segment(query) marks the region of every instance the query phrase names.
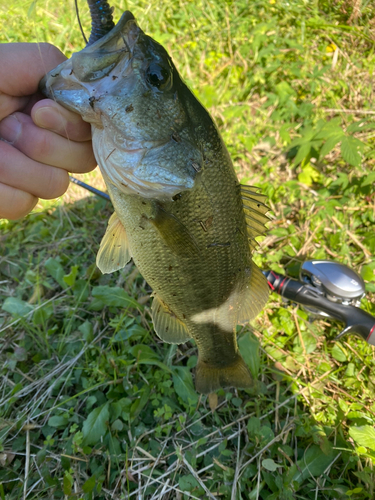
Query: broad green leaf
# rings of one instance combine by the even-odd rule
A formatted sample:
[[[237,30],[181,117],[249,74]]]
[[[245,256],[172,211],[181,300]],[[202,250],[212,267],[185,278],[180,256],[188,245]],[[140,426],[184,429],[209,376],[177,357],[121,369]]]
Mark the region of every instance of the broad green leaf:
[[[45,267],[49,273],[57,282],[62,288],[67,288],[68,286],[66,282],[64,280],[64,270],[62,266],[57,260],[53,258],[49,258],[45,263]]]
[[[101,286],[97,286],[92,289],[92,296],[96,299],[100,300],[104,304],[108,306],[121,307],[140,307],[136,300],[130,297],[123,289],[119,287]]]
[[[357,121],[359,122],[354,122],[347,127],[346,131],[351,134],[357,132],[362,132],[372,130],[374,130],[375,126],[375,123],[371,122],[361,121]]]
[[[374,185],[375,181],[375,172],[372,172],[365,176],[364,175],[364,180],[361,184],[361,187],[364,187],[368,185]]]
[[[48,421],[48,425],[51,427],[59,428],[59,427],[63,428],[67,426],[67,422],[68,422],[67,418],[61,415],[60,416],[56,415],[58,416],[52,416]]]
[[[361,156],[359,150],[363,145],[363,143],[357,139],[353,137],[347,136],[343,136],[341,142],[341,153],[344,160],[348,163],[353,166],[358,166],[361,162]]]
[[[328,137],[326,141],[319,151],[319,156],[320,160],[326,156],[341,140],[343,136],[343,132],[341,130],[341,133]]]
[[[41,307],[39,307],[34,311],[32,319],[34,325],[43,325],[47,320],[49,318],[54,314],[54,308],[52,303],[47,303]]]
[[[247,424],[247,428],[250,438],[254,438],[254,436],[260,432],[261,424],[261,423],[260,419],[254,416],[252,417],[250,417]]]
[[[95,476],[93,476],[86,480],[82,487],[84,493],[88,493],[92,492],[95,486],[96,482],[97,481]]]
[[[337,117],[327,122],[320,120],[316,127],[317,131],[318,132],[314,135],[314,139],[319,140],[325,140],[331,137],[340,135],[343,136],[344,132],[341,126],[342,121],[340,117]]]
[[[29,304],[15,297],[8,297],[4,302],[2,306],[2,309],[11,314],[14,316],[18,317],[23,316],[32,311],[33,307]]]
[[[373,426],[367,425],[356,427],[350,427],[349,431],[349,435],[361,446],[369,448],[375,452],[375,430]]]
[[[293,481],[297,481],[298,483],[302,483],[306,479],[311,476],[315,477],[320,476],[334,459],[335,453],[333,452],[328,455],[324,454],[320,447],[313,445],[307,450],[302,459],[300,459],[297,463],[299,470],[295,473],[293,477]]]
[[[191,372],[188,367],[178,366],[174,366],[172,370],[172,375],[174,388],[179,397],[186,403],[194,405],[197,404],[199,398],[194,388],[193,383]]]
[[[101,439],[105,434],[107,430],[107,423],[109,419],[109,404],[108,402],[103,405],[95,409],[90,413],[85,421],[84,421],[82,429],[83,437],[83,445],[93,445],[100,442]]]
[[[304,348],[302,347],[300,339],[298,337],[297,344],[296,344],[298,347],[295,352],[299,352],[301,354],[303,353],[305,348],[307,354],[309,354],[315,351],[317,345],[317,341],[315,336],[313,335],[308,331],[302,331],[301,334],[302,339],[304,344]]]
[[[302,162],[305,158],[307,158],[310,153],[311,147],[311,143],[309,142],[302,145],[301,146],[298,150],[297,154],[293,161],[293,165],[297,165]]]
[[[291,148],[295,147],[296,146],[306,144],[310,144],[310,143],[314,136],[316,132],[311,126],[308,126],[303,129],[301,133],[301,137],[298,137],[291,142],[290,147]]]
[[[87,320],[79,326],[78,329],[82,334],[83,338],[86,342],[89,342],[93,337],[93,327],[90,321]]]
[[[260,430],[259,431],[259,436],[261,437],[262,441],[263,444],[271,442],[274,438],[274,433],[270,427],[266,426],[261,426]]]
[[[274,462],[274,460],[270,459],[266,459],[262,460],[262,466],[267,470],[273,472],[277,470],[277,468],[281,467],[281,465]]]
[[[238,340],[239,349],[243,357],[245,362],[249,368],[252,375],[255,380],[259,379],[258,378],[260,366],[259,346],[259,342],[249,331],[245,335],[241,336]]]
[[[361,270],[361,275],[364,280],[369,281],[375,281],[375,269],[373,269],[373,267],[368,265],[364,265]]]
[[[86,301],[89,295],[90,285],[89,286],[89,281],[86,279],[76,279],[73,285],[73,293],[77,300],[78,300],[82,302]]]
[[[347,356],[346,355],[338,344],[336,343],[333,347],[331,351],[331,354],[333,358],[340,362],[344,362],[347,360]]]
[[[120,419],[116,419],[112,424],[111,426],[111,430],[120,432],[124,427],[124,425]]]
[[[65,283],[69,286],[73,286],[75,282],[78,272],[79,266],[75,265],[76,266],[72,266],[71,271],[69,274],[64,276],[63,279]]]
[[[70,495],[72,490],[73,482],[73,478],[71,474],[67,471],[66,470],[63,479],[63,493],[66,495]]]
[[[198,487],[199,487],[199,483],[197,481],[193,476],[194,475],[188,474],[190,475],[181,476],[179,479],[179,486],[182,491],[186,491],[189,492]]]
[[[342,190],[346,189],[349,183],[349,178],[347,174],[342,172],[339,172],[337,175],[337,179],[332,182],[329,186],[331,188],[338,187]]]
[[[150,347],[146,345],[140,344],[130,347],[129,351],[133,356],[137,358],[137,360],[141,360],[143,361],[150,360],[159,359],[157,353]]]

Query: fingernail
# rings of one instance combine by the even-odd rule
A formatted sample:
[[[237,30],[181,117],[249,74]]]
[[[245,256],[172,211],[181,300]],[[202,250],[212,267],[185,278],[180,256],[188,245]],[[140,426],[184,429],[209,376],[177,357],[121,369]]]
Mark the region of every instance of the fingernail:
[[[42,128],[46,128],[52,130],[57,131],[61,130],[63,120],[62,119],[61,115],[54,110],[49,107],[41,107],[35,112],[34,119],[35,124]]]
[[[22,125],[18,119],[14,115],[10,115],[4,119],[0,123],[0,137],[4,140],[11,144],[16,143],[21,133]]]

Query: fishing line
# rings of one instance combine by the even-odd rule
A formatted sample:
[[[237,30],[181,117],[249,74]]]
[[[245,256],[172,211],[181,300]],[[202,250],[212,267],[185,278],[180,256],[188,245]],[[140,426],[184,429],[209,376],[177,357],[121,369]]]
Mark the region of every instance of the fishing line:
[[[75,6],[77,18],[79,25],[81,33],[86,44],[87,46],[88,42],[88,41],[85,35],[81,22],[79,13],[78,2],[79,1],[75,0]]]

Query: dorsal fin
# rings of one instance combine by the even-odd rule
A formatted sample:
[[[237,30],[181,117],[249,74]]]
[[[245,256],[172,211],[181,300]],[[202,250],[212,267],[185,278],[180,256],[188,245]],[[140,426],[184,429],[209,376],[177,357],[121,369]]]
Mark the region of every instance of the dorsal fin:
[[[266,229],[264,224],[270,220],[266,215],[270,208],[264,203],[266,200],[266,196],[256,192],[257,187],[240,185],[242,202],[246,219],[247,228],[247,232],[249,239],[249,244],[251,249],[254,249],[256,245],[255,238],[264,234]]]
[[[251,276],[245,290],[242,291],[242,303],[238,315],[238,323],[246,323],[253,319],[262,310],[268,299],[269,293],[269,289],[266,278],[254,262],[251,262]]]
[[[180,344],[190,340],[191,336],[188,331],[186,326],[173,312],[166,303],[165,303],[155,294],[153,301],[151,310],[152,312],[152,317],[155,331],[161,340],[167,343],[174,344]]]
[[[124,267],[128,263],[131,258],[127,235],[124,227],[117,215],[114,211],[108,222],[106,232],[101,242],[98,254],[96,260],[97,267],[100,269],[103,274],[111,273]]]

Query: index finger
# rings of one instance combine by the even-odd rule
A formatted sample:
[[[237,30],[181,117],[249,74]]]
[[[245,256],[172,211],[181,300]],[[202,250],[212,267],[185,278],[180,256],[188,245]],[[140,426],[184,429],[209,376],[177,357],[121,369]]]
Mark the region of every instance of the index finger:
[[[8,44],[0,44],[0,59],[1,67],[0,92],[12,96],[27,96],[37,92],[39,82],[44,75],[49,71],[65,60],[67,59],[58,48],[48,43],[10,43]]]

